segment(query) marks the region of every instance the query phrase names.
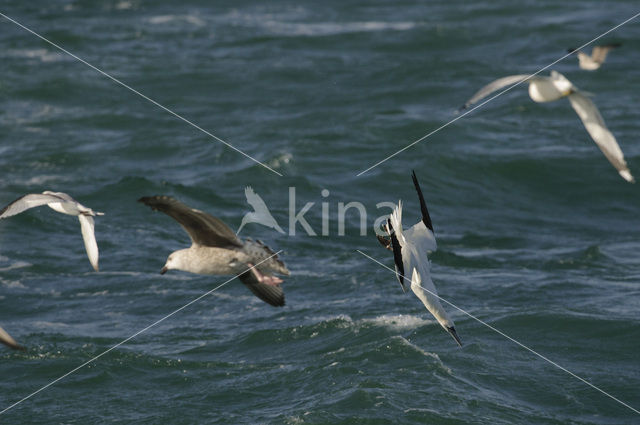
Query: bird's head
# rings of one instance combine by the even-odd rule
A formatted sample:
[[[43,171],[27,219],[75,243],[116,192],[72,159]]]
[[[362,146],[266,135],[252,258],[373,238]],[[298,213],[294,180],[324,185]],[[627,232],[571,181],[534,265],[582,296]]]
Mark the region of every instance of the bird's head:
[[[180,252],[176,251],[168,256],[167,260],[165,264],[162,268],[160,272],[161,274],[165,274],[168,270],[182,270],[182,261],[183,257]]]

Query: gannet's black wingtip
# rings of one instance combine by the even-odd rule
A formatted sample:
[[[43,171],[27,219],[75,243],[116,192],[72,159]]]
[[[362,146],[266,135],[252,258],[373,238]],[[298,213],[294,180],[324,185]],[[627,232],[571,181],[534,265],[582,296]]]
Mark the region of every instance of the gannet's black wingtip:
[[[422,220],[426,227],[433,233],[434,231],[432,223],[423,194],[416,176],[415,171],[412,170],[412,179],[419,198],[421,209],[422,216]]]

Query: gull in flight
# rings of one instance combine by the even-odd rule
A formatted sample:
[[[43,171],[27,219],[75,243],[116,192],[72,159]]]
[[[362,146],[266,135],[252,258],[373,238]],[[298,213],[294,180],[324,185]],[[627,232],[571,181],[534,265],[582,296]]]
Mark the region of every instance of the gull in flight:
[[[280,227],[275,219],[271,214],[263,199],[257,194],[254,191],[249,185],[245,189],[245,194],[247,202],[253,207],[254,211],[245,214],[243,218],[240,226],[236,234],[239,234],[242,228],[249,223],[258,223],[270,228],[276,229],[279,233],[285,234],[284,230]]]
[[[463,346],[456,332],[453,322],[441,304],[436,289],[430,276],[430,262],[427,256],[427,252],[436,250],[437,246],[433,231],[433,227],[422,192],[414,171],[412,173],[412,179],[417,192],[421,208],[422,220],[406,230],[402,228],[402,201],[399,202],[387,222],[386,229],[389,238],[378,237],[379,241],[388,249],[393,252],[397,277],[403,290],[406,291],[406,283],[410,283],[410,288],[439,323],[454,339],[459,346]],[[410,281],[407,276],[411,276]]]
[[[91,209],[84,206],[65,193],[46,191],[41,194],[29,194],[22,196],[0,210],[0,220],[20,213],[28,209],[44,205],[47,205],[54,210],[61,213],[78,217],[81,225],[81,230],[87,254],[90,262],[95,271],[98,271],[98,261],[99,253],[94,231],[94,216],[105,214],[100,212],[95,212]]]
[[[2,343],[6,345],[11,348],[21,350],[25,350],[25,348],[17,343],[1,326],[0,328],[0,343]]]
[[[613,43],[613,44],[598,46],[593,46],[592,52],[590,56],[583,52],[572,48],[568,49],[568,53],[576,52],[579,62],[579,67],[584,70],[595,70],[599,69],[604,62],[606,58],[609,51],[616,48],[622,45],[619,43]]]
[[[532,100],[539,103],[554,101],[566,97],[581,120],[590,136],[608,160],[616,169],[622,178],[631,183],[635,182],[634,178],[629,170],[623,154],[614,136],[608,129],[601,115],[595,105],[586,94],[577,89],[566,77],[555,71],[551,71],[551,77],[522,75],[514,75],[501,78],[492,82],[481,89],[464,104],[463,109],[472,105],[494,92],[506,86],[526,80],[529,84],[529,94]]]
[[[271,274],[276,273],[288,276],[289,271],[281,260],[276,256],[272,250],[260,241],[246,240],[242,242],[229,227],[219,219],[199,210],[190,207],[168,196],[141,197],[139,201],[157,211],[161,211],[176,220],[190,236],[192,244],[189,248],[178,250],[170,254],[160,274],[163,274],[169,270],[180,270],[196,274],[215,275],[239,275],[239,279],[261,300],[273,306],[284,306],[285,298],[280,284],[283,280]]]

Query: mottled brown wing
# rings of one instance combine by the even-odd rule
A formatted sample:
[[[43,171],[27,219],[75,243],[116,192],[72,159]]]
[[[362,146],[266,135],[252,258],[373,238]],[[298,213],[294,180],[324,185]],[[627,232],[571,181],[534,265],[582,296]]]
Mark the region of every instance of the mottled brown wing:
[[[275,307],[281,307],[285,305],[285,297],[282,288],[278,285],[271,285],[260,283],[251,270],[239,275],[239,279],[250,289],[252,293],[263,301]]]
[[[173,198],[166,196],[153,196],[149,197],[143,197],[138,200],[154,210],[160,211],[175,219],[185,230],[189,235],[193,244],[198,245],[216,247],[220,247],[235,246],[240,247],[243,245],[232,230],[223,222],[219,219],[199,210],[193,209]]]

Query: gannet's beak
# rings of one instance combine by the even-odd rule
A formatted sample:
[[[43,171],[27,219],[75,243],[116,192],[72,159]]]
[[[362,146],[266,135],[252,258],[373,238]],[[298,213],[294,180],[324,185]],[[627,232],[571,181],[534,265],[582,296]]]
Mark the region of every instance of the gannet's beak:
[[[165,266],[161,269],[160,273],[161,275],[165,274],[168,270],[169,269]]]
[[[458,336],[454,327],[447,327],[446,329],[452,336],[460,347],[462,347],[462,345],[461,341]]]

